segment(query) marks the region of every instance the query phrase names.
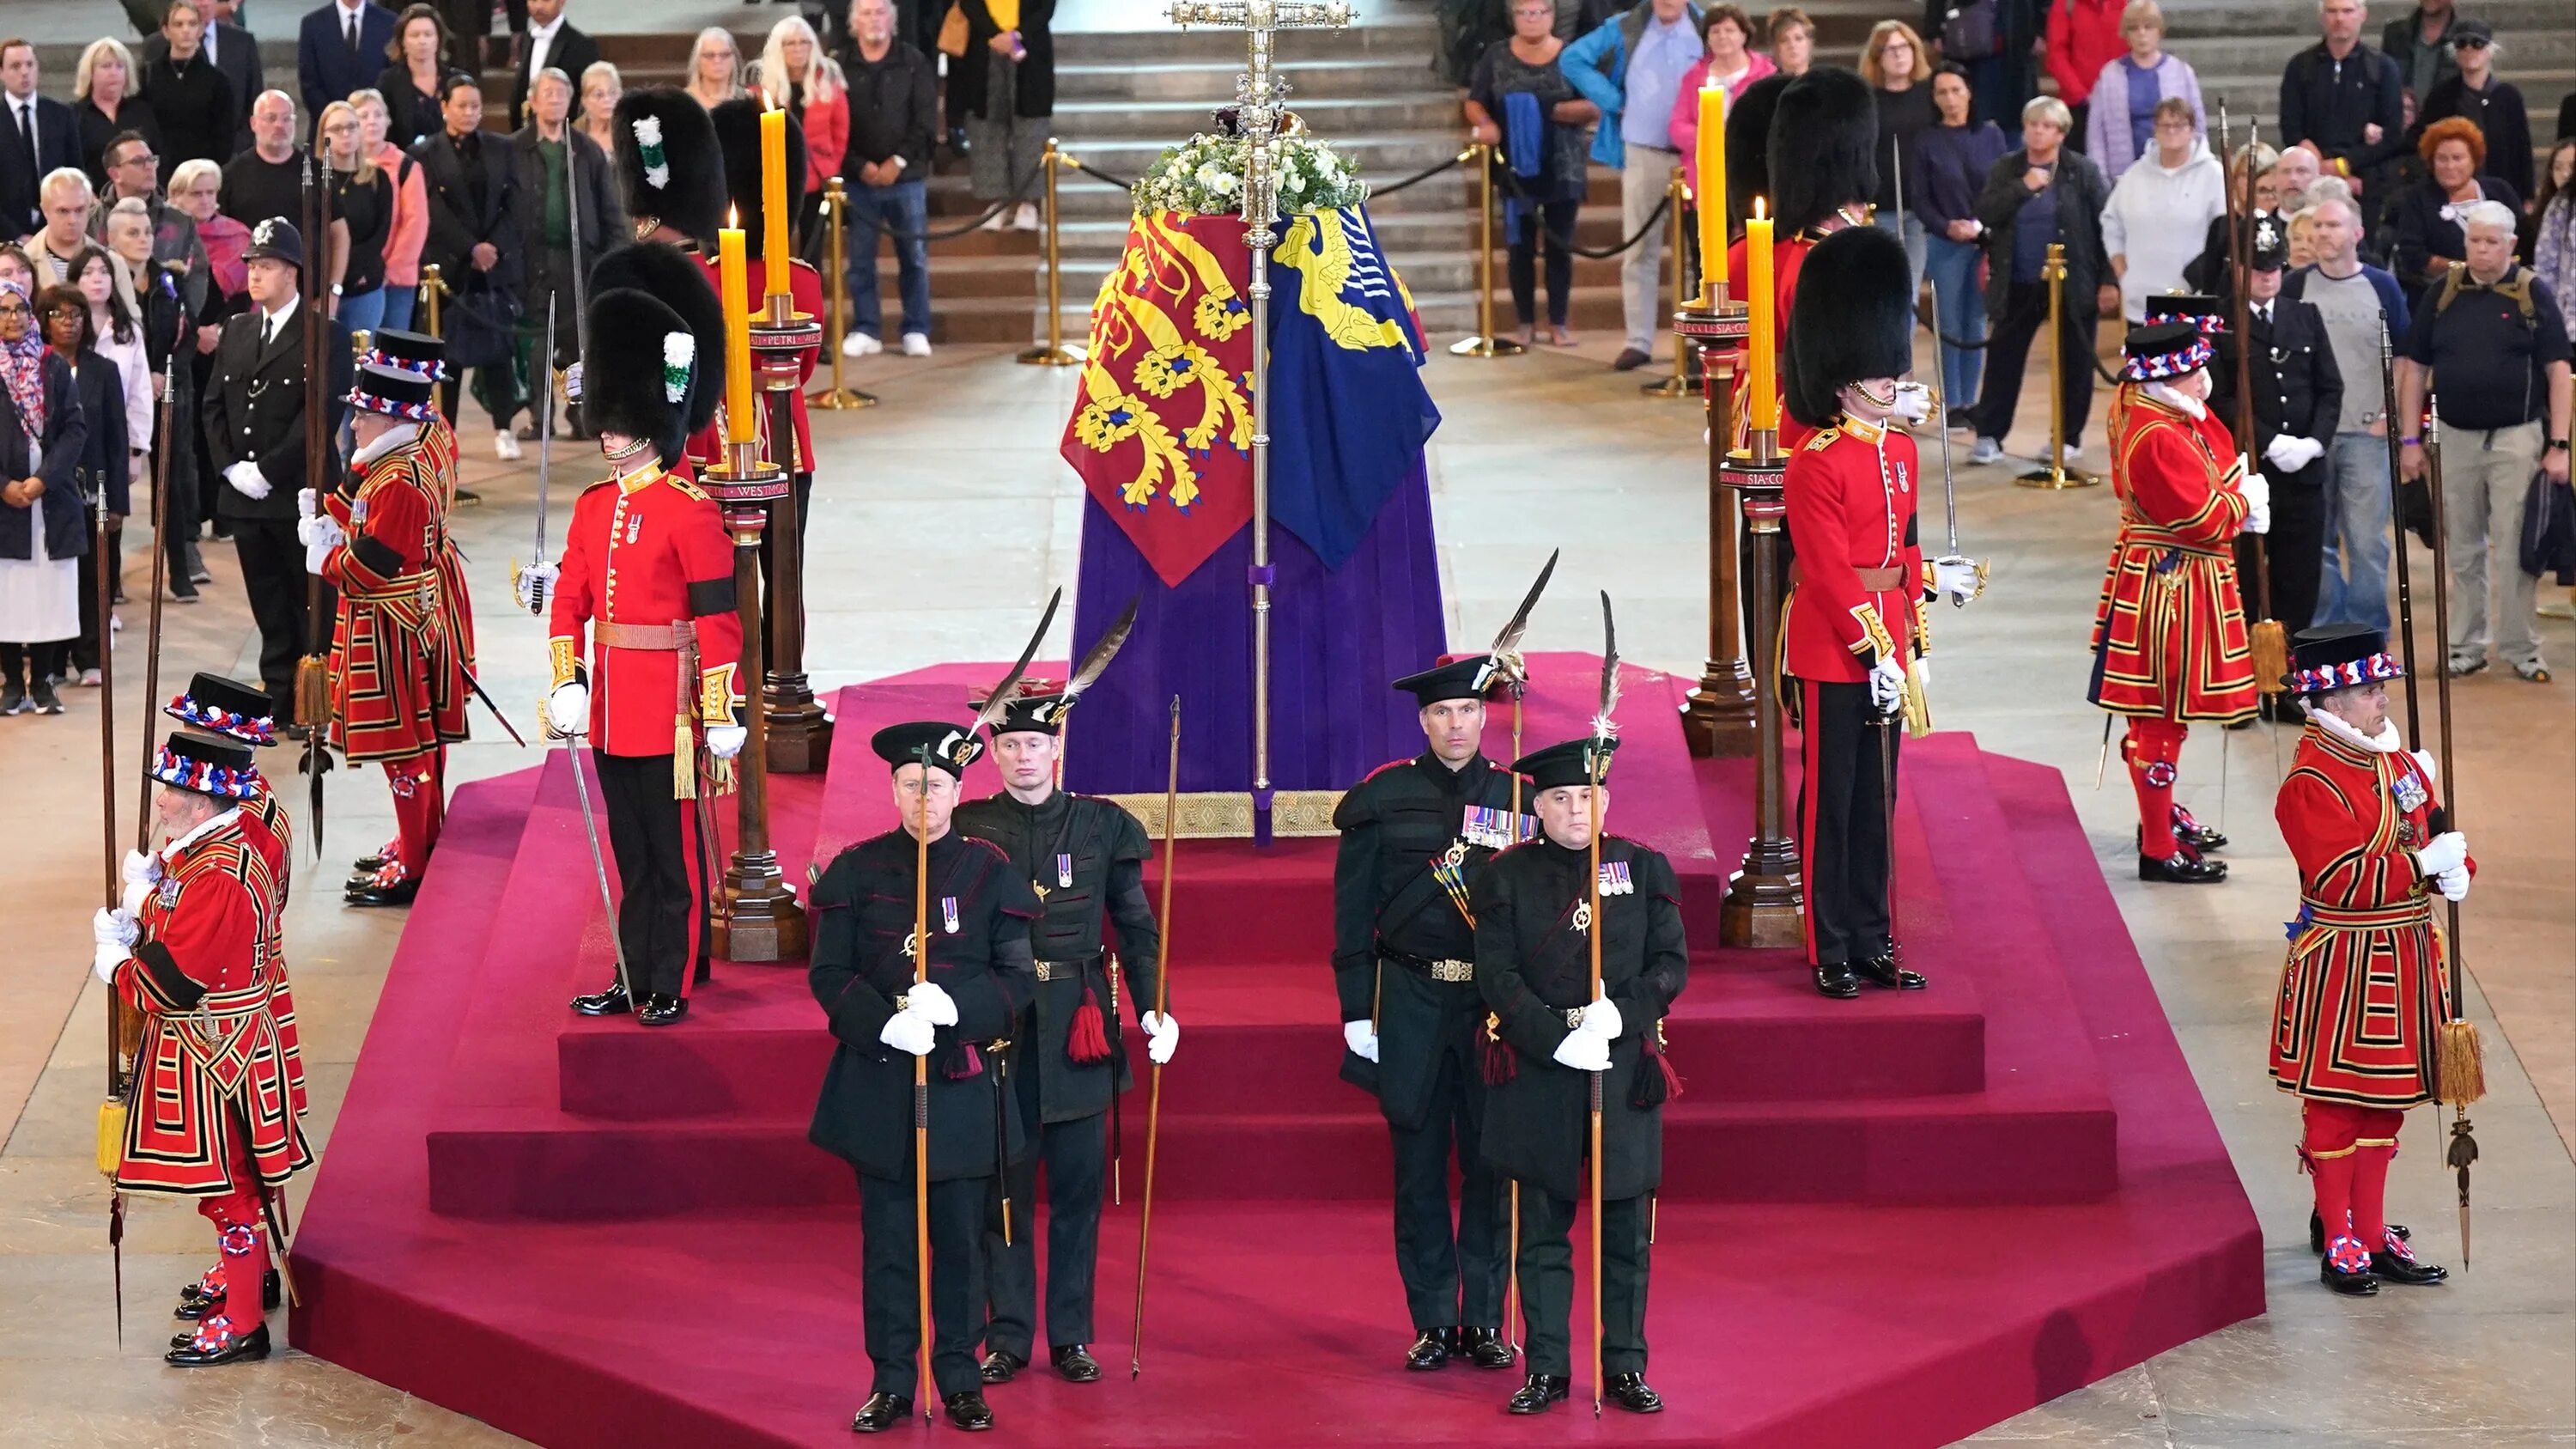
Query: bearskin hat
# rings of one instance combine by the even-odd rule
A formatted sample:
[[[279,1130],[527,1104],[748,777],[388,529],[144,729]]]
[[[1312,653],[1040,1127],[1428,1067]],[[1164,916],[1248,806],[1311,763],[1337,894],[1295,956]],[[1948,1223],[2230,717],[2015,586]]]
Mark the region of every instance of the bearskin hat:
[[[1725,200],[1731,220],[1750,216],[1754,196],[1771,196],[1768,163],[1769,138],[1780,95],[1796,77],[1775,72],[1742,88],[1729,99],[1726,112],[1725,154],[1729,193]],[[1776,202],[1772,203],[1772,213],[1777,214]]]
[[[609,250],[592,266],[587,287],[592,297],[626,288],[658,298],[676,312],[697,341],[698,369],[704,381],[692,391],[685,426],[693,434],[712,422],[723,394],[725,360],[722,304],[702,264],[666,242],[637,242]]]
[[[705,109],[684,91],[670,87],[648,87],[627,91],[616,104],[613,121],[616,169],[626,210],[633,218],[653,218],[711,251],[724,220],[725,192],[722,156]]]
[[[616,432],[646,440],[656,448],[664,467],[675,465],[689,434],[688,421],[702,406],[710,415],[722,388],[721,348],[702,341],[677,311],[653,294],[627,288],[594,291],[589,300],[589,345],[583,360],[583,403],[586,423],[594,432]]]
[[[1912,369],[1911,336],[1915,318],[1910,270],[1902,241],[1876,227],[1852,227],[1829,234],[1809,251],[1800,272],[1791,308],[1782,370],[1785,401],[1790,414],[1807,427],[1825,427],[1842,409],[1836,390],[1859,379],[1903,376]]]
[[[1841,206],[1870,203],[1878,192],[1876,145],[1878,130],[1875,101],[1868,83],[1851,70],[1818,65],[1782,89],[1769,129],[1766,166],[1771,188],[1772,213],[1784,238],[1819,225]]]
[[[759,119],[765,107],[755,98],[743,97],[718,104],[710,114],[721,152],[728,199],[738,218],[729,223],[744,230],[751,248],[758,249],[765,234]],[[786,122],[786,181],[790,207],[798,205],[806,191],[807,165],[806,143],[799,121],[791,112]]]

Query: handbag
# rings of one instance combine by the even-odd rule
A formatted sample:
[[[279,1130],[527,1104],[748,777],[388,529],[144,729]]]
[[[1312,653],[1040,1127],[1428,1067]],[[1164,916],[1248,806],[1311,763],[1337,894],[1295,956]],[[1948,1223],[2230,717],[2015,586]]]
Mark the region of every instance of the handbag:
[[[1965,0],[1948,8],[1943,19],[1940,36],[1944,59],[1959,62],[1986,59],[2001,53],[2003,49],[1998,0]]]
[[[487,286],[458,290],[443,313],[447,366],[458,371],[506,362],[513,354],[514,334],[521,307],[513,293]]]
[[[2535,470],[2525,501],[2520,543],[2520,561],[2523,573],[2537,579],[2554,577],[2559,585],[2576,585],[2576,491],[2568,482],[2551,480],[2545,471]]]
[[[964,58],[968,47],[968,22],[961,5],[951,4],[944,17],[935,43],[939,52],[954,58]]]

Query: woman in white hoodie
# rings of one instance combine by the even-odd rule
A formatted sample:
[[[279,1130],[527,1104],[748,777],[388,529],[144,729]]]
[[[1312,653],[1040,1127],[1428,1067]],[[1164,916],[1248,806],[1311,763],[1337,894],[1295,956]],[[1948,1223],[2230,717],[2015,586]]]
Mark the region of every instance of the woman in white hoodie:
[[[2146,297],[2184,288],[2183,268],[2199,254],[2210,220],[2225,213],[2224,171],[2196,133],[2196,118],[2188,101],[2168,97],[2155,110],[2154,153],[2126,169],[2113,189],[2101,220],[2103,244],[2118,285],[2120,310],[2131,323],[2143,320]],[[2112,304],[2107,296],[2100,300],[2106,312]]]

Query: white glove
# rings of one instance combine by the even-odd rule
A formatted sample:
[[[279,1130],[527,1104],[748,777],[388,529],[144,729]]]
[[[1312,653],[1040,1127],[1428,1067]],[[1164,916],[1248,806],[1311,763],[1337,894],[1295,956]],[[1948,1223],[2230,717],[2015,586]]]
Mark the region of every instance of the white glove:
[[[932,1024],[916,1012],[907,1009],[891,1015],[880,1034],[880,1042],[915,1057],[925,1057],[934,1049],[935,1037]]]
[[[130,954],[124,947],[101,942],[95,949],[93,967],[94,974],[101,982],[112,984],[118,969]]]
[[[911,986],[908,992],[906,1009],[920,1016],[932,1026],[955,1026],[959,1019],[958,1010],[952,998],[936,982],[922,981]]]
[[[318,499],[317,490],[310,488],[298,489],[297,497],[298,513],[299,519],[309,520],[318,516]]]
[[[2307,437],[2289,434],[2284,434],[2274,438],[2263,453],[2266,460],[2286,473],[2297,472],[2321,456],[2324,450],[2323,445]]]
[[[227,483],[252,501],[264,500],[271,490],[271,485],[254,461],[244,460],[226,468],[223,475]]]
[[[1565,1037],[1553,1054],[1554,1060],[1560,1064],[1579,1071],[1605,1071],[1610,1067],[1609,1039],[1589,1029],[1590,1018],[1587,1012],[1586,1028],[1577,1028]]]
[[[2439,773],[2436,758],[2431,752],[2421,749],[2408,751],[2428,780],[2438,785]]]
[[[1364,1020],[1345,1021],[1344,1032],[1346,1046],[1351,1052],[1368,1061],[1374,1063],[1379,1060],[1378,1038],[1371,1022]]]
[[[1892,653],[1881,657],[1873,667],[1868,680],[1874,704],[1881,714],[1892,714],[1901,708],[1904,696],[1905,672],[1904,665]]]
[[[1933,561],[1936,597],[1946,595],[1956,607],[1982,595],[1983,584],[1974,561],[1961,557],[1947,557]]]
[[[1899,382],[1895,390],[1891,412],[1894,417],[1909,425],[1922,423],[1931,413],[1931,396],[1927,385],[1915,382]]]
[[[2465,899],[2471,884],[2471,877],[2464,865],[2444,871],[2434,877],[2436,888],[2446,900],[2455,904]]]
[[[156,854],[128,851],[123,863],[123,888],[121,908],[128,916],[138,915],[145,900],[162,878],[161,862]]]
[[[112,911],[102,908],[95,913],[93,924],[94,941],[101,947],[114,946],[122,953],[138,938],[139,930],[133,918],[120,909]]]
[[[558,566],[541,562],[522,568],[514,582],[514,591],[518,605],[532,614],[542,616],[546,614],[559,574]]]
[[[309,550],[320,547],[325,549],[345,543],[347,537],[337,521],[327,515],[314,514],[301,517],[297,525],[297,537]]]
[[[2465,866],[2469,854],[2464,835],[2460,831],[2449,831],[2435,836],[2414,854],[2419,873],[2428,879]]]
[[[747,740],[747,728],[739,725],[707,726],[704,732],[705,743],[709,753],[721,760],[730,760],[736,757]]]
[[[551,731],[560,739],[586,734],[589,715],[589,694],[586,684],[576,680],[557,686],[545,701],[545,711]]]
[[[1179,1031],[1176,1021],[1168,1016],[1149,1011],[1140,1016],[1140,1024],[1148,1034],[1148,1055],[1151,1062],[1157,1066],[1167,1064],[1176,1050]]]
[[[2268,533],[2271,519],[2270,508],[2270,482],[2265,476],[2257,472],[2247,471],[2239,481],[2239,491],[2247,505],[2247,514],[2242,527],[2242,532],[2259,535]]]
[[[1578,1030],[1598,1035],[1606,1042],[1616,1038],[1621,1034],[1624,1024],[1619,1007],[1605,996],[1597,998],[1585,1008],[1583,1020]]]

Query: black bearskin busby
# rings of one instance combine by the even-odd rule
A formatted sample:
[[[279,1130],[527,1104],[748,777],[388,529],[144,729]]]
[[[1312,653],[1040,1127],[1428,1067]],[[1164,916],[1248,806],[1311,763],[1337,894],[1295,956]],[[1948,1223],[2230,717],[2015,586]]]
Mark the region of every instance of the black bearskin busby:
[[[637,242],[607,251],[592,267],[587,285],[593,297],[624,288],[662,299],[680,318],[699,343],[699,370],[706,380],[692,391],[685,424],[691,434],[711,424],[722,398],[726,360],[723,347],[724,327],[721,301],[701,264],[672,245],[659,242]]]
[[[594,432],[624,434],[645,440],[657,449],[663,467],[674,466],[680,457],[690,431],[686,422],[702,408],[710,415],[722,390],[722,349],[693,332],[681,315],[658,297],[638,290],[620,288],[593,292],[589,300],[589,345],[583,361],[583,402],[587,424]]]
[[[1729,98],[1726,113],[1725,155],[1729,193],[1725,199],[1731,224],[1751,214],[1753,197],[1771,197],[1768,163],[1769,138],[1780,95],[1796,77],[1776,72],[1746,86]]]
[[[1876,158],[1877,121],[1875,99],[1867,82],[1854,72],[1833,66],[1817,66],[1782,89],[1769,129],[1766,168],[1771,187],[1771,213],[1777,220],[1779,235],[1786,238],[1824,223],[1839,207],[1870,204],[1879,191]]]
[[[635,219],[653,218],[712,253],[726,204],[722,156],[707,111],[684,91],[669,87],[647,87],[625,92],[616,105],[613,121],[614,158],[624,206]]]
[[[1916,319],[1910,269],[1902,241],[1874,227],[1856,227],[1834,232],[1817,243],[1805,258],[1790,311],[1786,346],[1780,370],[1787,409],[1802,425],[1824,427],[1842,410],[1836,390],[1859,379],[1905,376],[1912,369],[1911,334]]]
[[[766,234],[763,199],[759,120],[764,108],[758,99],[743,97],[718,104],[710,114],[721,153],[728,200],[739,219],[731,223],[743,230],[755,256]],[[791,112],[786,123],[786,187],[791,208],[801,205],[807,185],[807,156],[805,139],[798,119]],[[795,235],[794,217],[790,218],[791,246]]]

